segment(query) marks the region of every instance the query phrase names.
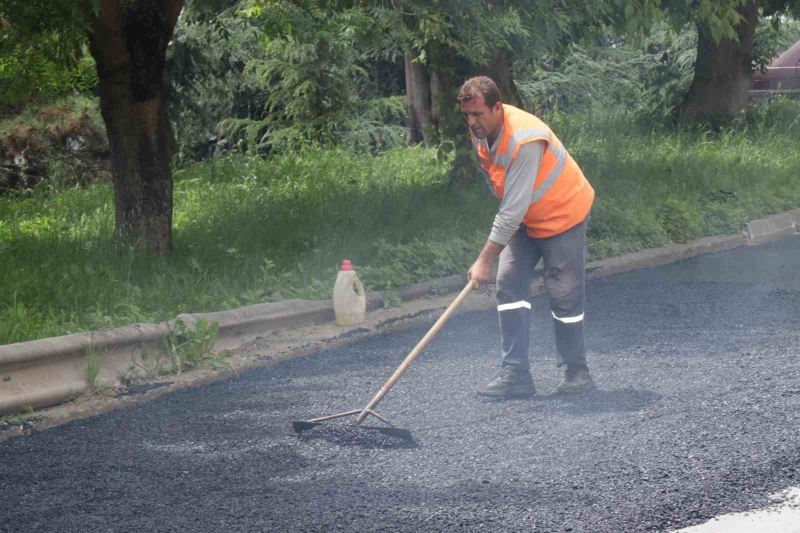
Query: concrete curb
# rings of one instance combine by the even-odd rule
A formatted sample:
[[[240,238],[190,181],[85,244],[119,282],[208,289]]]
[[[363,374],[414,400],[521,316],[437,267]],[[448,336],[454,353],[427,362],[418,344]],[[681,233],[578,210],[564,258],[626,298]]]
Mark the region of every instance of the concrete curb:
[[[101,383],[115,380],[124,369],[134,363],[133,352],[143,353],[149,349],[154,349],[169,332],[169,324],[136,324],[103,331],[80,333],[0,346],[0,415],[19,411],[30,406],[36,408],[53,405],[72,398],[87,390],[87,363],[92,352],[103,359],[102,373],[96,377]]]
[[[102,360],[96,383],[117,383],[125,373],[150,364],[177,319],[191,325],[201,319],[219,324],[219,333],[214,350],[234,349],[270,331],[286,328],[326,323],[335,320],[331,300],[315,301],[294,299],[279,302],[260,304],[226,311],[177,315],[176,320],[158,324],[138,324],[102,331],[81,333],[0,346],[0,415],[19,412],[29,407],[39,408],[53,405],[76,397],[88,389],[87,365],[93,356]],[[587,277],[593,278],[671,263],[702,254],[724,251],[748,244],[754,244],[794,234],[800,229],[800,209],[747,222],[741,234],[735,235],[704,237],[691,242],[642,251],[587,263]],[[464,275],[458,274],[397,289],[396,294],[403,301],[460,290],[465,284]],[[384,292],[367,293],[368,311],[383,307]],[[534,283],[534,290],[540,290],[540,279]]]
[[[749,240],[751,244],[755,244],[777,238],[794,234],[800,229],[800,209],[794,210],[747,222],[744,227],[743,231]]]
[[[688,243],[674,244],[669,246],[630,253],[620,256],[596,261],[588,262],[586,266],[587,278],[601,277],[633,270],[658,266],[683,260],[698,255],[724,251],[748,244],[748,239],[745,234],[714,237],[703,237]]]

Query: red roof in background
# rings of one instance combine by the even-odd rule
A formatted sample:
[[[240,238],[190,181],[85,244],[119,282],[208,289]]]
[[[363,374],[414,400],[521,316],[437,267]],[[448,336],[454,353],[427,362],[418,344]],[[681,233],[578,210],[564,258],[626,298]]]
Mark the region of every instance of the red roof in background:
[[[800,90],[800,41],[799,41],[775,58],[769,64],[765,73],[757,70],[753,75],[753,80],[752,89],[757,90]]]
[[[771,61],[768,68],[775,67],[797,67],[800,62],[800,40],[790,48]]]

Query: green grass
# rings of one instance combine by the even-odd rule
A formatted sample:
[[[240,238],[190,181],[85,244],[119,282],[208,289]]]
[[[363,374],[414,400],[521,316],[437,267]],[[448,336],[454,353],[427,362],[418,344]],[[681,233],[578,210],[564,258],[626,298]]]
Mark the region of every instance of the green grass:
[[[174,228],[175,250],[171,257],[142,257],[110,243],[113,226],[113,194],[110,184],[48,192],[44,188],[27,197],[0,197],[0,344],[136,322],[169,320],[179,313],[211,311],[294,297],[329,298],[340,259],[351,258],[368,290],[384,289],[466,270],[488,234],[496,203],[483,183],[448,187],[446,175],[451,161],[438,159],[436,150],[406,147],[375,156],[353,154],[343,150],[309,148],[301,153],[264,159],[231,155],[176,171]],[[737,130],[711,134],[700,130],[646,131],[625,114],[547,117],[599,193],[590,224],[590,256],[596,258],[711,234],[736,232],[745,220],[800,206],[800,104],[776,103],[743,120]]]
[[[745,221],[800,206],[800,152],[796,149],[800,141],[800,102],[779,101],[758,108],[738,122],[735,129],[712,133],[699,128],[664,131],[654,130],[642,135],[640,127],[622,113],[603,113],[596,116],[552,116],[553,126],[585,171],[597,192],[589,233],[590,254],[596,258],[683,241],[703,235],[735,233]]]
[[[446,181],[447,161],[438,161],[435,151],[412,148],[388,152],[380,156],[354,155],[342,150],[314,151],[266,160],[233,155],[176,172],[174,229],[175,249],[172,257],[140,257],[109,242],[113,226],[113,196],[110,184],[70,189],[54,194],[37,193],[28,198],[0,198],[0,334],[0,344],[134,322],[167,320],[179,313],[216,310],[293,297],[320,298],[329,296],[341,258],[350,257],[370,290],[461,270],[476,249],[490,217],[493,200],[471,188],[448,189]]]

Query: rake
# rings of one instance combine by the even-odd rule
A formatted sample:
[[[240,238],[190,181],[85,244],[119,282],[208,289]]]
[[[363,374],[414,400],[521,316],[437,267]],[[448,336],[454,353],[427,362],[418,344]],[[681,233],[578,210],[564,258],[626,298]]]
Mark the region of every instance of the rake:
[[[425,347],[444,325],[466,298],[473,287],[473,282],[469,281],[426,334],[409,353],[400,365],[378,391],[371,400],[364,408],[302,421],[293,421],[292,424],[295,431],[299,434],[329,421],[352,416],[356,416],[354,425],[340,426],[385,434],[402,440],[413,441],[413,437],[408,429],[397,427],[374,410],[377,405],[396,383]],[[365,419],[370,415],[383,422],[386,426],[374,426],[362,425]]]

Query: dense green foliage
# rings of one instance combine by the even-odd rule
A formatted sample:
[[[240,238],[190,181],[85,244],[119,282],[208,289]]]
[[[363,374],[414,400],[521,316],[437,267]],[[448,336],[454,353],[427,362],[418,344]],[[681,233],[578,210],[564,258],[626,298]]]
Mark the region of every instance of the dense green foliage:
[[[86,91],[96,86],[97,80],[93,61],[88,53],[85,29],[87,17],[96,4],[96,0],[84,2],[54,2],[43,0],[6,0],[0,4],[0,109],[7,106],[17,107],[35,97],[49,97],[61,95],[75,90]]]
[[[696,50],[696,31],[688,27],[676,35],[667,25],[661,25],[640,41],[628,41],[606,37],[593,47],[576,47],[560,58],[548,58],[539,67],[520,77],[517,84],[530,108],[538,112],[559,111],[583,112],[599,106],[625,107],[649,122],[660,123],[672,115],[691,81]]]
[[[243,138],[231,135],[219,125],[224,121],[234,125],[239,121],[258,122],[264,118],[266,88],[247,66],[250,61],[265,58],[259,32],[247,22],[228,13],[216,16],[214,24],[191,19],[177,26],[174,38],[168,51],[168,63],[171,110],[181,161],[200,159],[230,148]],[[251,133],[251,144],[256,144],[257,129]]]
[[[611,27],[638,26],[654,19],[665,19],[646,2],[622,17],[609,5],[571,10],[545,10],[537,3],[505,5],[496,13],[482,0],[473,1],[465,19],[455,4],[406,1],[394,9],[356,2],[344,4],[285,1],[249,1],[227,9],[208,20],[188,17],[178,28],[170,54],[170,79],[181,160],[193,160],[234,149],[250,149],[264,154],[295,147],[307,142],[346,146],[355,150],[381,150],[406,143],[402,51],[409,48],[418,54],[418,61],[441,69],[443,75],[456,72],[463,61],[477,65],[499,50],[514,49],[516,84],[529,107],[540,112],[554,109],[577,112],[598,105],[623,105],[636,110],[643,120],[659,123],[672,120],[692,80],[698,35],[694,24],[684,25],[678,33],[666,22],[648,25],[646,33],[626,37]],[[754,63],[756,67],[800,37],[797,22],[762,19],[757,36]],[[692,16],[714,18],[717,8],[706,6]]]
[[[545,59],[529,71],[520,73],[517,83],[528,107],[539,112],[564,111],[573,113],[586,111],[599,107],[624,107],[638,115],[642,122],[658,125],[671,122],[692,80],[697,43],[697,30],[692,26],[686,26],[676,33],[666,23],[652,26],[647,35],[637,39],[623,39],[610,34],[598,39],[592,46],[575,46],[568,53]],[[800,39],[800,23],[789,19],[778,25],[769,20],[762,20],[756,34],[753,68],[762,68],[776,55],[785,50]]]
[[[800,21],[789,18],[775,16],[770,18],[762,18],[756,30],[754,42],[753,67],[757,70],[764,70],[773,58],[789,48],[800,39]]]
[[[190,20],[178,26],[175,39],[169,53],[170,84],[173,97],[172,113],[176,121],[181,160],[196,160],[213,153],[248,150],[264,154],[294,148],[307,143],[329,146],[342,145],[355,150],[382,150],[406,144],[405,109],[400,82],[402,66],[397,64],[396,50],[376,48],[364,34],[370,23],[362,10],[324,10],[287,2],[280,2],[270,10],[270,17],[244,16],[236,10],[227,10],[215,17],[213,24],[200,20]]]
[[[165,320],[180,312],[196,312],[228,308],[289,297],[328,298],[339,260],[350,256],[369,290],[392,287],[447,274],[464,272],[485,239],[497,204],[483,185],[448,188],[445,176],[451,160],[437,157],[437,149],[397,148],[378,156],[354,154],[346,149],[308,149],[267,159],[234,154],[195,164],[177,172],[175,225],[177,249],[171,258],[144,258],[113,246],[108,237],[113,221],[113,202],[109,185],[50,192],[42,190],[24,199],[0,198],[0,317],[0,343],[140,321]],[[581,115],[554,113],[547,118],[583,167],[598,193],[589,233],[591,257],[596,258],[710,234],[735,232],[745,220],[800,205],[800,152],[800,104],[779,100],[756,110],[733,129],[717,134],[688,129],[675,132],[642,129],[628,112],[598,112]]]
[[[49,44],[49,39],[43,37],[36,47],[25,47],[18,43],[0,56],[0,107],[18,107],[24,102],[28,102],[34,97],[52,97],[77,91],[84,92],[91,90],[98,84],[94,61],[87,53],[80,56],[74,63],[68,64],[63,63],[42,50]]]

